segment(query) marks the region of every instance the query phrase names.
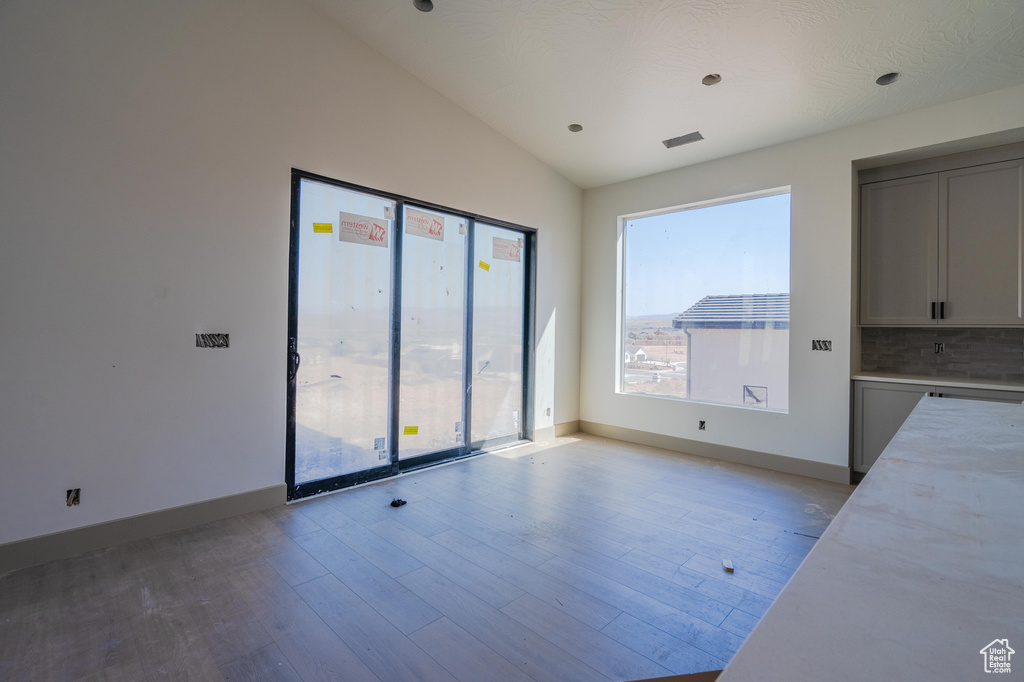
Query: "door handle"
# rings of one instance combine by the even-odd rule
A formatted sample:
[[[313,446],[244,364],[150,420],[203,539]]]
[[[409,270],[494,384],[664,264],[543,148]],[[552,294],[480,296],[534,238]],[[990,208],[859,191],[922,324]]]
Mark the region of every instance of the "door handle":
[[[288,378],[289,382],[295,381],[301,360],[301,356],[297,351],[297,342],[295,338],[291,338],[289,342],[289,355]]]
[[[936,302],[932,301],[934,302],[931,302],[931,319],[936,319]]]
[[[940,319],[944,319],[944,301],[939,303],[939,317]]]

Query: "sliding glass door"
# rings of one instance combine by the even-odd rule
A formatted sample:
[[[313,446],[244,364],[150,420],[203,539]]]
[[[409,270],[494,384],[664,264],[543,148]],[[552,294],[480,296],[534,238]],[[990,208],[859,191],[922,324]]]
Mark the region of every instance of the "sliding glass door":
[[[525,242],[522,233],[478,222],[475,226],[475,252],[478,262],[474,280],[473,308],[474,328],[473,342],[472,423],[471,442],[476,449],[518,440],[522,437],[524,320],[525,300],[522,294],[525,282],[524,253]]]
[[[529,253],[536,234],[526,228],[480,221],[477,216],[366,189],[293,170],[289,308],[287,475],[289,500],[391,475],[400,471],[532,437],[528,414],[532,275]]]
[[[345,476],[355,481],[360,473],[391,465],[388,449],[391,317],[391,273],[394,245],[394,201],[306,179],[299,180],[299,221],[297,233],[297,297],[294,324],[292,369],[294,388],[294,485],[304,485]]]
[[[433,459],[460,454],[464,445],[464,362],[466,263],[468,219],[405,206],[402,240],[401,316],[401,338],[399,400],[399,460],[435,455]]]

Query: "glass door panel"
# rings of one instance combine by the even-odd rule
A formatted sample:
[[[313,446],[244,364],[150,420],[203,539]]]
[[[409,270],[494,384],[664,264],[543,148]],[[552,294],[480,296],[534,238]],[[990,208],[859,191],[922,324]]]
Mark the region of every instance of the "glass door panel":
[[[399,405],[399,460],[405,460],[413,457],[462,448],[464,443],[464,361],[467,219],[406,206],[403,216],[401,290],[401,339]]]
[[[301,358],[295,376],[294,485],[361,472],[390,464],[387,443],[389,423],[391,272],[395,202],[389,200],[303,178],[299,188],[297,294],[295,348]]]
[[[525,279],[523,233],[476,222],[474,238],[474,259],[477,263],[474,272],[473,317],[471,436],[474,449],[504,441],[519,440],[522,434],[523,408],[524,289]]]

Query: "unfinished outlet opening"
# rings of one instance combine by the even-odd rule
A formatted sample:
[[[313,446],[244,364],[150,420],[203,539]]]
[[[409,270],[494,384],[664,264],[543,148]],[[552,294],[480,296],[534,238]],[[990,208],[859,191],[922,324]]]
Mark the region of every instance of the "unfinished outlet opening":
[[[80,488],[73,489],[68,489],[66,493],[66,506],[69,507],[76,506],[80,504]]]
[[[699,427],[698,425],[699,430],[706,430],[706,422],[703,420],[699,420]]]

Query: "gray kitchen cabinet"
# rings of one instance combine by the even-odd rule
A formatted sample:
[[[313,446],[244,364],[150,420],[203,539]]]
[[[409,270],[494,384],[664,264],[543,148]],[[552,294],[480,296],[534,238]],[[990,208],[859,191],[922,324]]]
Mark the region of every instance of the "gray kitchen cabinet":
[[[1016,160],[939,173],[939,300],[944,302],[944,315],[939,324],[962,325],[1016,325],[1022,323],[1022,279],[1024,271],[1024,160]]]
[[[938,241],[937,236],[939,191],[938,174],[924,175],[861,185],[861,324],[902,325],[935,324],[930,315],[930,303],[937,300]]]
[[[854,381],[853,471],[864,474],[878,458],[923,396],[929,395],[946,398],[978,400],[1024,404],[1024,391],[1013,391],[959,387],[954,385],[926,385],[872,381]]]
[[[861,184],[860,279],[860,321],[862,325],[899,326],[935,325],[954,326],[1001,326],[1024,325],[1024,158]]]
[[[894,383],[854,381],[853,471],[864,474],[877,459],[921,399],[935,387]]]

